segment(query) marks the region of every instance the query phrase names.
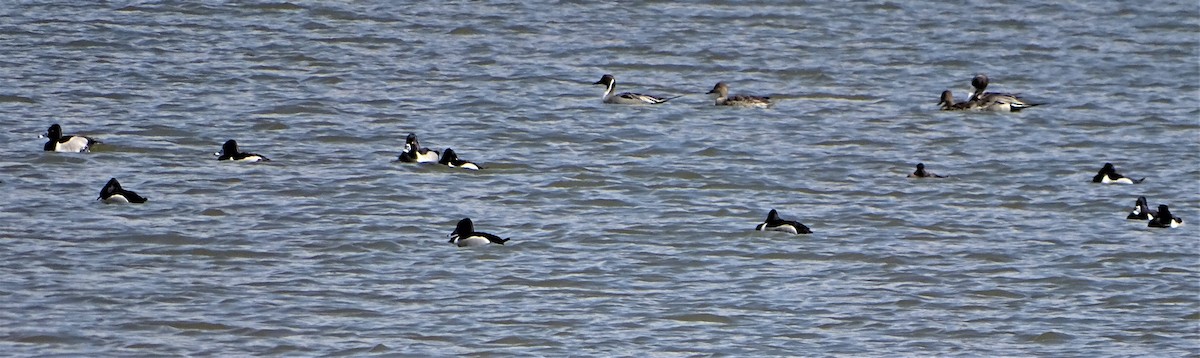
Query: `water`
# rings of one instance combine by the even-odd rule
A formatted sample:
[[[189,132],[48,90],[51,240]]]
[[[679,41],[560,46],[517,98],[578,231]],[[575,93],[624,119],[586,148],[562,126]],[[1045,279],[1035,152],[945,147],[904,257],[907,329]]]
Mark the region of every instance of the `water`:
[[[1200,355],[1200,120],[1200,9],[1195,2],[1087,3],[992,1],[953,3],[722,3],[467,2],[458,4],[324,3],[10,3],[0,8],[0,145],[7,155],[0,162],[0,273],[0,350],[12,355],[405,355],[680,356],[1195,356]],[[1017,92],[1046,105],[1018,113],[943,113],[934,105],[942,89],[965,93],[974,74],[989,73],[992,91]],[[478,172],[394,163],[409,131],[435,150],[447,147],[486,167]],[[104,141],[91,154],[44,153],[36,136],[53,123]],[[1178,230],[1153,230],[1124,218],[1139,195],[1170,206],[1187,224]],[[595,81],[607,72],[616,75],[619,90],[683,97],[655,107],[602,105]],[[736,92],[770,96],[779,102],[770,110],[717,109],[703,93],[719,80]],[[513,238],[507,245],[466,250],[449,246],[446,236],[463,216],[473,218],[479,230]],[[809,237],[751,231],[772,207],[815,230]],[[103,205],[93,199],[110,176],[151,200],[144,205]],[[217,163],[212,155],[227,138],[273,160],[265,164]],[[1088,181],[1105,162],[1147,182],[1135,186],[1095,185]],[[917,161],[947,180],[907,180]]]

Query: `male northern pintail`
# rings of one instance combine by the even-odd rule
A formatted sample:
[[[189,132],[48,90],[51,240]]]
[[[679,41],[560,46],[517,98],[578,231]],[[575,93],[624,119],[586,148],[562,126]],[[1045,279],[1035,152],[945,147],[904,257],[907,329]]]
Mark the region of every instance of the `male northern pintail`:
[[[926,171],[923,163],[918,163],[916,167],[916,171],[908,175],[907,177],[912,178],[945,178],[945,176],[940,175]]]
[[[982,73],[973,78],[972,83],[972,91],[967,100],[977,109],[988,111],[1007,111],[1016,112],[1023,109],[1039,105],[1040,104],[1028,103],[1021,100],[1018,94],[998,93],[986,93],[984,92],[989,82],[988,77]]]
[[[263,161],[269,161],[269,159],[259,154],[243,152],[239,152],[237,142],[231,139],[224,143],[220,152],[215,153],[218,157],[219,162],[227,160],[232,161],[256,162]]]
[[[1183,225],[1183,221],[1180,217],[1175,217],[1171,214],[1167,205],[1159,205],[1157,215],[1148,223],[1148,227],[1165,228],[1176,228]]]
[[[1112,163],[1105,163],[1101,170],[1094,177],[1092,181],[1094,183],[1103,183],[1107,184],[1111,183],[1124,184],[1131,184],[1140,183],[1145,180],[1145,177],[1136,180],[1124,176],[1116,172]]]
[[[739,95],[729,96],[729,87],[723,82],[719,82],[706,94],[713,94],[715,97],[715,105],[722,106],[751,107],[762,108],[766,108],[772,105],[768,97],[753,96],[747,95]]]
[[[449,234],[450,240],[449,242],[455,244],[460,247],[469,247],[487,245],[492,243],[502,245],[510,239],[506,238],[503,239],[495,235],[483,232],[474,232],[473,223],[470,218],[464,218],[458,222],[456,227],[453,232]]]
[[[1138,197],[1138,198],[1133,209],[1127,217],[1127,219],[1148,220],[1153,220],[1157,216],[1157,212],[1149,209],[1147,201],[1145,197]]]
[[[143,203],[147,201],[147,199],[138,195],[135,192],[123,189],[116,178],[111,178],[101,190],[98,199],[105,203]]]
[[[949,111],[966,110],[970,110],[974,109],[973,102],[967,101],[955,103],[952,92],[947,90],[942,93],[938,104],[941,108],[941,110]]]
[[[403,162],[422,163],[434,163],[439,161],[440,155],[437,151],[421,147],[416,135],[413,133],[409,133],[406,138],[406,141],[403,152],[399,156],[399,161]]]
[[[755,230],[760,231],[780,231],[795,234],[811,234],[812,232],[808,227],[796,221],[784,220],[780,219],[776,210],[771,209],[764,223],[762,223],[756,226]]]
[[[611,104],[659,104],[682,96],[666,98],[662,98],[654,96],[630,92],[616,93],[616,82],[614,77],[609,74],[604,74],[600,80],[593,84],[605,85],[606,89],[604,93],[603,102]]]
[[[481,168],[475,163],[459,159],[455,152],[450,148],[446,148],[442,153],[439,161],[437,162],[440,164],[446,165],[452,168],[460,168],[472,170],[478,170]]]
[[[44,146],[44,151],[69,152],[89,152],[91,146],[99,142],[91,138],[83,136],[71,136],[73,135],[64,136],[60,125],[56,123],[51,125],[45,135],[48,139]]]

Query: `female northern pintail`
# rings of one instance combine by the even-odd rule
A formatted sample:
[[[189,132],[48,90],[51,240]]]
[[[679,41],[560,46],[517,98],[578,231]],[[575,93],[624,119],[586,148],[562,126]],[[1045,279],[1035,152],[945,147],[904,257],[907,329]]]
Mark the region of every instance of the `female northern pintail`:
[[[912,178],[945,178],[945,176],[940,175],[926,171],[923,163],[918,163],[916,167],[916,171],[908,175],[907,177]]]
[[[469,247],[487,245],[492,243],[502,245],[510,239],[506,238],[503,239],[495,235],[487,233],[474,231],[473,222],[468,218],[464,218],[458,222],[454,231],[450,235],[450,243],[453,243],[460,247]]]
[[[234,161],[256,162],[263,161],[269,161],[269,159],[261,155],[253,153],[241,152],[238,151],[238,146],[236,141],[231,139],[224,143],[220,152],[215,153],[218,157],[219,161],[229,160]]]
[[[99,142],[91,138],[83,136],[63,136],[61,126],[56,123],[50,126],[45,136],[49,139],[44,146],[44,151],[69,152],[89,152],[91,146]]]
[[[682,96],[666,98],[662,98],[649,95],[628,92],[616,93],[616,82],[614,77],[609,74],[604,74],[601,79],[593,84],[605,85],[606,89],[604,93],[603,102],[611,104],[659,104]]]
[[[1157,216],[1157,212],[1149,209],[1147,201],[1145,197],[1139,197],[1137,200],[1133,209],[1127,217],[1127,219],[1148,220],[1153,220]]]
[[[399,155],[399,161],[403,162],[422,163],[434,163],[439,161],[440,155],[437,151],[421,147],[416,135],[413,133],[409,133],[406,138],[406,142],[404,147],[404,151]]]
[[[971,101],[967,101],[955,103],[952,92],[947,90],[942,93],[938,105],[942,108],[940,109],[946,111],[969,110],[976,109]]]
[[[111,178],[101,190],[98,199],[105,203],[143,203],[147,201],[147,199],[138,195],[135,192],[123,189],[119,183],[115,178]]]
[[[1183,225],[1183,221],[1180,217],[1175,217],[1170,213],[1167,205],[1159,205],[1157,213],[1158,215],[1148,222],[1148,227],[1167,228],[1176,228]]]
[[[1112,163],[1106,163],[1100,171],[1094,177],[1092,181],[1094,183],[1103,183],[1107,184],[1111,183],[1124,184],[1131,184],[1140,183],[1146,179],[1144,178],[1135,180],[1124,176],[1116,172]]]
[[[1020,99],[1019,94],[995,93],[986,93],[984,92],[989,82],[988,77],[982,73],[973,78],[972,83],[972,91],[967,100],[977,109],[988,111],[1006,111],[1017,112],[1023,109],[1039,105],[1040,104],[1027,103]]]
[[[715,97],[715,105],[722,106],[751,107],[762,108],[766,108],[772,105],[768,97],[753,96],[747,95],[739,95],[729,96],[729,87],[723,82],[719,82],[706,94],[713,94]]]
[[[756,226],[755,230],[760,231],[780,231],[795,234],[811,234],[812,232],[808,227],[796,221],[784,220],[780,219],[776,210],[772,209],[769,213],[765,222]]]
[[[452,168],[460,168],[472,170],[478,170],[481,168],[475,163],[459,159],[455,152],[450,148],[446,148],[441,155],[441,159],[437,162],[440,164],[446,165]]]

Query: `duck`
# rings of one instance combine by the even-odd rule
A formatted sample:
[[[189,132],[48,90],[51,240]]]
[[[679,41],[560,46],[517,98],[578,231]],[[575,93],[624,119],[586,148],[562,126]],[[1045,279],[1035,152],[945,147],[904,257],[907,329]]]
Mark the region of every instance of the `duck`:
[[[679,98],[680,96],[665,98],[630,92],[616,93],[616,84],[615,77],[609,74],[604,74],[600,80],[594,83],[594,85],[605,85],[606,87],[603,98],[603,103],[612,104],[659,104],[664,103],[672,99]]]
[[[984,74],[978,74],[972,80],[972,91],[968,98],[968,102],[972,103],[972,106],[980,110],[989,111],[1018,112],[1023,109],[1040,105],[1036,103],[1028,103],[1023,101],[1018,94],[996,93],[988,93],[984,92],[989,82],[988,77]]]
[[[266,161],[270,160],[264,156],[255,153],[239,152],[237,142],[231,139],[223,143],[222,150],[214,154],[220,162],[227,160],[232,161],[253,162]]]
[[[117,179],[111,178],[101,190],[98,199],[105,203],[145,203],[148,198],[143,197],[132,191],[123,189]]]
[[[780,231],[795,234],[812,234],[812,231],[806,226],[796,221],[783,220],[779,218],[777,211],[775,209],[771,209],[767,217],[765,222],[756,226],[755,230],[760,231]]]
[[[1134,208],[1127,217],[1127,219],[1134,220],[1134,219],[1141,220],[1153,220],[1158,214],[1157,212],[1149,209],[1146,198],[1143,196],[1137,198]]]
[[[56,123],[51,125],[45,135],[48,139],[44,146],[44,151],[65,152],[90,152],[90,148],[95,144],[100,143],[94,139],[85,136],[71,135],[64,136],[60,125]]]
[[[923,163],[918,163],[916,167],[916,171],[908,175],[907,177],[912,178],[945,178],[945,176],[940,175],[926,171]]]
[[[453,232],[449,234],[450,242],[460,247],[470,247],[481,246],[491,244],[497,244],[502,245],[511,239],[504,238],[488,233],[474,231],[473,223],[470,218],[463,218],[458,222],[456,227]]]
[[[967,101],[955,103],[951,90],[947,90],[942,92],[940,100],[938,104],[943,111],[950,111],[971,110],[976,109],[973,102]]]
[[[455,152],[450,148],[446,148],[442,153],[439,161],[437,162],[440,164],[446,165],[452,168],[460,168],[472,170],[478,170],[481,168],[475,163],[459,159]]]
[[[1123,184],[1133,184],[1140,183],[1146,179],[1145,177],[1136,180],[1126,177],[1116,172],[1112,163],[1105,163],[1102,169],[1094,177],[1092,181],[1094,183],[1103,183],[1108,184],[1112,183]]]
[[[1170,213],[1167,205],[1159,205],[1156,217],[1148,222],[1148,227],[1165,228],[1176,228],[1183,225],[1183,221],[1180,217],[1175,217]]]
[[[414,133],[409,133],[406,138],[406,141],[403,152],[399,156],[398,160],[402,162],[421,163],[435,163],[439,161],[440,155],[437,151],[421,147],[417,137]]]
[[[720,106],[750,107],[759,108],[766,108],[772,105],[768,97],[753,96],[747,95],[739,95],[729,96],[729,87],[723,82],[719,82],[706,94],[713,94],[715,97],[715,105]]]

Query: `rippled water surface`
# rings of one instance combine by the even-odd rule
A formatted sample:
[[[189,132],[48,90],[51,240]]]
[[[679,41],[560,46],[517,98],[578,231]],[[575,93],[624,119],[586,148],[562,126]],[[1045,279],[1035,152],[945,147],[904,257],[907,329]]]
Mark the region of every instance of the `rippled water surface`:
[[[551,356],[1195,356],[1200,353],[1200,6],[1194,1],[1073,3],[1001,0],[958,2],[809,3],[515,2],[420,3],[22,2],[0,6],[0,193],[0,351],[14,355],[443,355],[488,353]],[[1016,92],[1045,105],[1017,113],[949,113],[936,110],[937,95],[948,88],[963,98],[974,74],[988,73],[993,91]],[[486,168],[478,172],[395,162],[409,131],[434,150],[449,147]],[[90,154],[46,153],[38,136],[51,124],[102,140]],[[609,72],[621,90],[682,97],[660,106],[604,106],[596,80]],[[1124,217],[1138,196],[1166,205],[1187,225],[1160,231]],[[766,110],[718,108],[703,94],[720,80],[735,92],[771,96],[779,103]],[[513,239],[505,245],[458,250],[445,237],[462,217],[472,217],[478,229]],[[143,205],[105,205],[93,200],[110,176],[151,200]],[[771,208],[812,228],[813,236],[752,231]],[[212,155],[227,138],[272,159],[265,163],[218,163]],[[1106,161],[1146,183],[1131,186],[1091,184],[1089,180]],[[947,179],[906,180],[918,161]]]

